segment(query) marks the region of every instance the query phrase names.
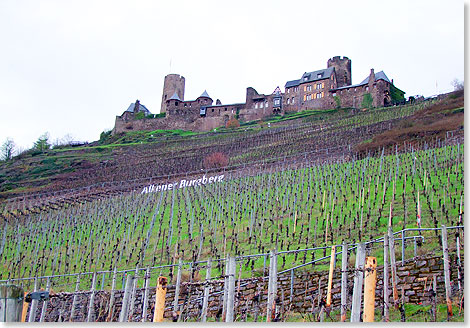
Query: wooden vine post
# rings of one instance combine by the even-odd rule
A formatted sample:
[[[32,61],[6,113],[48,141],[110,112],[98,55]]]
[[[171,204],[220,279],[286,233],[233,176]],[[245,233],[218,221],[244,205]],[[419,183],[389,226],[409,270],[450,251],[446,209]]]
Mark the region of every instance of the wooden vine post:
[[[94,301],[96,289],[96,285],[97,273],[95,272],[94,271],[92,279],[92,283],[90,291],[90,297],[88,307],[88,312],[86,322],[90,322],[95,320],[93,320],[94,314]]]
[[[75,314],[75,310],[78,303],[78,294],[80,283],[80,272],[77,277],[76,285],[75,288],[75,292],[73,298],[69,321],[72,322]]]
[[[393,231],[391,227],[389,227],[388,233],[390,257],[391,273],[393,293],[394,305],[397,310],[398,310],[399,304],[398,296],[397,277],[397,273],[395,257],[395,253],[394,240]]]
[[[327,313],[330,309],[332,296],[331,293],[333,281],[333,277],[335,264],[335,254],[336,246],[332,246],[331,250],[330,263],[329,276],[328,280],[327,293],[327,299],[326,303]]]
[[[376,272],[377,262],[375,257],[367,257],[366,260],[365,271],[364,294],[364,313],[363,322],[374,322],[375,299],[376,279]]]
[[[148,297],[149,289],[150,273],[150,269],[151,268],[147,267],[145,275],[144,292],[143,302],[142,307],[142,322],[145,322],[146,320],[147,315]]]
[[[34,322],[35,320],[35,316],[38,303],[38,300],[33,300],[31,301],[29,317],[28,322]],[[38,277],[34,278],[34,292],[38,291],[38,282],[37,278]]]
[[[45,317],[48,304],[48,301],[43,301],[43,304],[40,318],[39,322],[44,322]],[[46,287],[46,291],[48,291],[49,292],[51,288],[51,282],[49,276],[47,279]]]
[[[384,313],[383,319],[385,322],[389,322],[389,305],[390,307],[389,300],[389,266],[388,255],[389,241],[388,236],[386,233],[384,236],[384,259],[383,280],[383,291],[384,305],[384,309],[383,313]]]
[[[209,295],[210,288],[208,284],[210,280],[211,276],[211,274],[212,262],[210,258],[207,262],[206,274],[206,278],[204,290],[203,304],[201,314],[201,322],[206,322],[207,318],[208,303]]]
[[[269,272],[268,291],[268,299],[267,304],[266,321],[271,323],[273,314],[275,311],[275,300],[277,293],[277,250],[271,250],[270,255],[270,268]]]
[[[134,282],[134,276],[128,273],[127,275],[125,289],[123,298],[122,302],[122,306],[119,318],[119,322],[127,322],[128,320],[129,306],[129,301],[130,295],[132,291],[132,287]]]
[[[28,309],[29,307],[29,303],[23,301],[23,307],[22,311],[21,322],[26,322],[26,318]],[[29,292],[24,292],[24,296],[23,300],[25,298],[28,293]]]
[[[175,292],[173,304],[173,309],[174,313],[179,314],[179,297],[181,280],[182,268],[182,258],[179,258],[178,269],[177,274],[177,278]]]
[[[450,279],[449,260],[447,240],[447,229],[444,224],[443,226],[442,224],[442,240],[443,254],[444,270],[445,286],[446,292],[447,314],[447,320],[450,321],[450,320],[453,315],[452,311],[451,290]]]
[[[155,309],[154,313],[153,322],[162,322],[165,308],[165,299],[167,288],[167,284],[168,280],[166,277],[160,276],[158,279],[156,291]]]
[[[351,322],[360,322],[361,302],[362,296],[361,298],[362,291],[364,274],[363,269],[364,269],[365,253],[365,243],[361,243],[357,245],[356,258],[355,270],[353,291],[351,313]]]
[[[106,322],[108,322],[112,321],[112,318],[114,313],[115,293],[116,287],[117,269],[118,268],[114,267],[113,274],[111,290],[110,303],[109,301],[108,311],[108,315],[106,319]]]
[[[225,322],[233,322],[234,320],[234,311],[235,289],[235,284],[236,264],[236,260],[234,256],[230,256],[229,259],[229,275],[228,279],[227,298],[227,304]]]
[[[343,241],[342,250],[342,264],[341,269],[342,273],[341,282],[341,322],[345,322],[346,320],[347,304],[347,277],[348,251],[348,245],[344,242]]]

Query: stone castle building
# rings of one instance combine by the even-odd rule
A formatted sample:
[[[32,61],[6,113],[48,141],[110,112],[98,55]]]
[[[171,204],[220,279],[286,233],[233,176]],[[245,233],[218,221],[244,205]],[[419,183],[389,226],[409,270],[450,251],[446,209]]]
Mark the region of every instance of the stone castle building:
[[[310,72],[303,73],[300,79],[285,82],[285,89],[284,94],[278,86],[272,94],[260,94],[252,87],[247,88],[244,103],[223,104],[218,98],[215,103],[206,90],[195,100],[184,100],[185,78],[177,74],[170,74],[165,77],[162,95],[162,102],[158,118],[154,118],[146,108],[137,101],[128,108],[121,116],[117,116],[113,133],[119,133],[132,130],[180,129],[198,131],[207,131],[225,125],[230,119],[235,118],[241,121],[249,121],[261,119],[277,114],[282,114],[310,109],[355,108],[381,107],[390,105],[399,99],[403,99],[404,92],[394,86],[382,70],[376,74],[372,68],[370,74],[361,83],[352,85],[351,62],[350,58],[337,56],[327,60],[327,68]],[[145,112],[145,118],[135,119],[138,112]]]

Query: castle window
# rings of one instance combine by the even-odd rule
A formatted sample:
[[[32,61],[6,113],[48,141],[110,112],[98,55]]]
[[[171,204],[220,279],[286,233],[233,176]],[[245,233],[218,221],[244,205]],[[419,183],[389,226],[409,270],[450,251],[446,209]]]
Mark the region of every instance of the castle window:
[[[268,105],[268,101],[265,102],[265,106],[267,109]]]
[[[294,97],[292,97],[292,104],[294,104]]]
[[[212,108],[212,112],[214,112],[214,108]]]
[[[179,101],[175,101],[175,106],[178,106],[179,103],[177,102]]]
[[[335,91],[332,95],[334,98],[336,96],[336,92]]]
[[[227,107],[225,107],[225,111],[227,111]]]
[[[304,81],[307,81],[308,79],[307,75],[305,78],[304,76]]]
[[[290,98],[287,98],[287,104],[290,104]]]
[[[262,108],[263,108],[263,102],[260,102],[259,107]]]
[[[366,85],[365,90],[368,91],[369,89],[368,85],[367,87]]]
[[[323,75],[324,74],[321,73],[317,74],[317,78],[321,78]]]
[[[258,107],[258,103],[255,103],[255,109],[259,108]]]
[[[290,93],[290,89],[287,89],[287,93]]]

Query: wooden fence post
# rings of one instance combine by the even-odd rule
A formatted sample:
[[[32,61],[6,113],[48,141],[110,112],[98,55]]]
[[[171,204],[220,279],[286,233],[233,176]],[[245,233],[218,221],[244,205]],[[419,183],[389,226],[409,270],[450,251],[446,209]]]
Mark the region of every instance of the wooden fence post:
[[[457,235],[456,239],[456,243],[457,261],[457,266],[458,284],[459,296],[462,296],[461,275],[461,265],[460,246],[460,239],[459,235]]]
[[[175,292],[173,304],[173,311],[177,314],[179,314],[179,296],[181,280],[182,266],[182,258],[180,258],[179,261],[178,265],[177,278]]]
[[[203,304],[201,314],[201,321],[206,323],[207,319],[208,304],[209,294],[209,283],[211,276],[212,262],[210,257],[207,262],[206,275],[203,300]]]
[[[40,318],[39,322],[44,322],[44,320],[47,308],[48,302],[49,301],[43,301],[43,304]],[[50,289],[51,282],[50,281],[50,277],[48,277],[47,280],[46,287],[46,291],[49,291]]]
[[[138,265],[135,270],[134,279],[132,285],[132,287],[130,297],[130,302],[128,314],[130,322],[131,321],[135,310],[134,308],[136,296],[136,290],[138,279]]]
[[[113,273],[112,283],[111,290],[110,300],[108,308],[108,316],[106,319],[107,322],[112,321],[112,319],[114,311],[115,293],[116,285],[117,272],[117,268],[115,266]]]
[[[391,269],[391,273],[392,283],[393,293],[394,305],[397,310],[399,306],[397,283],[397,273],[395,255],[395,251],[394,240],[393,231],[391,227],[390,226],[388,231],[389,241],[390,261]]]
[[[23,306],[21,318],[21,322],[26,322],[26,318],[28,309],[29,307],[29,303],[25,302],[24,300],[26,296],[29,293],[25,292],[24,293],[23,302]]]
[[[277,294],[277,250],[275,249],[270,251],[270,268],[269,272],[268,291],[268,296],[266,316],[266,321],[271,322],[275,307],[275,298]]]
[[[78,301],[78,294],[80,282],[80,272],[77,277],[76,285],[75,288],[75,292],[73,298],[69,321],[72,322],[74,317],[75,311]]]
[[[384,306],[383,317],[383,321],[388,322],[389,322],[389,299],[390,295],[389,290],[389,263],[388,259],[389,257],[388,253],[389,249],[389,241],[388,234],[384,234],[384,259],[383,282],[383,302]]]
[[[229,275],[228,279],[227,300],[227,304],[226,317],[225,322],[233,322],[234,316],[234,308],[235,288],[235,284],[236,264],[235,257],[231,256],[229,258]]]
[[[154,312],[153,322],[162,322],[165,308],[165,299],[167,288],[167,284],[168,280],[166,277],[160,276],[158,279],[156,291],[155,309]]]
[[[228,285],[229,265],[229,257],[226,257],[225,261],[225,265],[224,284],[223,302],[222,317],[222,321],[224,322],[226,317],[227,305],[227,301]]]
[[[38,300],[33,300],[31,301],[29,317],[28,322],[34,322],[35,320],[35,313],[37,308]],[[34,279],[34,291],[36,292],[38,289],[38,281],[37,277],[35,278]]]
[[[290,269],[290,298],[289,300],[290,304],[290,308],[292,308],[292,305],[294,293],[294,286],[295,276],[293,268],[291,271]]]
[[[8,284],[0,285],[0,322],[20,322],[22,319],[22,313],[24,301],[24,296],[25,294],[23,288],[15,285]]]
[[[326,306],[328,313],[331,305],[331,291],[332,287],[334,270],[335,264],[335,256],[336,246],[332,246],[331,248],[330,263],[329,274],[327,290],[327,297]]]
[[[348,274],[347,270],[348,252],[348,245],[344,242],[343,241],[342,250],[342,263],[341,290],[341,322],[346,322],[347,302],[347,279]]]
[[[365,255],[365,243],[361,243],[357,245],[356,260],[354,282],[351,312],[351,322],[360,322],[361,303],[364,272],[363,271],[364,267]]]
[[[86,322],[88,322],[93,321],[94,309],[94,305],[95,289],[97,274],[95,271],[93,274],[92,281],[90,298],[88,308],[88,313]]]
[[[444,270],[445,286],[446,292],[447,314],[447,320],[450,321],[450,320],[453,315],[452,311],[451,290],[450,280],[449,261],[448,249],[447,240],[447,229],[445,225],[442,225],[442,240],[443,254]]]
[[[144,322],[146,321],[147,313],[148,301],[149,287],[150,273],[150,269],[151,268],[147,267],[144,279],[145,279],[144,295],[142,307],[142,322]]]
[[[433,290],[432,307],[433,321],[436,322],[437,320],[437,278],[435,274],[433,277]]]
[[[128,273],[126,281],[125,290],[122,302],[122,306],[119,318],[119,322],[124,322],[128,321],[128,316],[129,300],[130,294],[132,290],[133,280],[134,282],[134,276]]]
[[[375,299],[376,279],[376,270],[377,262],[375,257],[367,257],[366,262],[365,274],[364,289],[364,311],[363,322],[374,322]]]
[[[402,234],[402,240],[401,249],[402,255],[401,260],[401,264],[404,265],[405,261],[405,247],[406,243],[405,234],[405,230],[402,230],[401,236]]]

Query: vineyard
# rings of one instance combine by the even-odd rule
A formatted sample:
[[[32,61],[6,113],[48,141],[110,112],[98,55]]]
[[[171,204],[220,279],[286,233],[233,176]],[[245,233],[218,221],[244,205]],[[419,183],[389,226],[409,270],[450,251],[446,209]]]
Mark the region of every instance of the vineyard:
[[[355,265],[354,249],[367,245],[365,252],[382,266],[387,256],[384,251],[385,235],[395,232],[396,252],[400,262],[443,253],[442,225],[447,226],[449,246],[455,263],[453,274],[462,273],[462,293],[463,286],[464,141],[463,134],[463,95],[450,94],[422,103],[357,112],[336,110],[325,113],[312,111],[298,117],[274,118],[271,125],[248,124],[236,129],[221,129],[217,132],[170,136],[164,133],[137,133],[74,149],[58,149],[19,158],[13,163],[0,164],[0,172],[11,179],[0,179],[4,199],[0,204],[1,221],[0,242],[0,280],[20,283],[27,291],[46,287],[56,293],[95,290],[125,290],[130,274],[135,274],[135,286],[156,286],[159,275],[167,277],[170,285],[178,285],[183,281],[192,284],[226,276],[228,259],[236,258],[238,286],[244,281],[267,281],[274,249],[276,254],[275,271],[279,274],[299,275],[329,270],[332,247],[350,247],[346,265]],[[179,188],[181,180],[194,180],[224,175],[219,181]],[[205,159],[215,153],[223,154],[229,162],[222,166],[208,166]],[[173,183],[174,189],[154,192],[142,192],[147,186]],[[282,316],[284,321],[305,319],[307,314],[292,311]],[[177,320],[199,321],[196,314],[188,312]],[[312,302],[310,314],[320,309],[320,301]],[[246,312],[237,319],[244,321],[254,320]],[[321,299],[321,287],[316,285],[315,298]],[[189,304],[192,296],[189,292],[183,304]],[[240,293],[238,311],[243,314]],[[294,298],[294,288],[290,287],[289,297]],[[137,294],[134,286],[132,303]]]

